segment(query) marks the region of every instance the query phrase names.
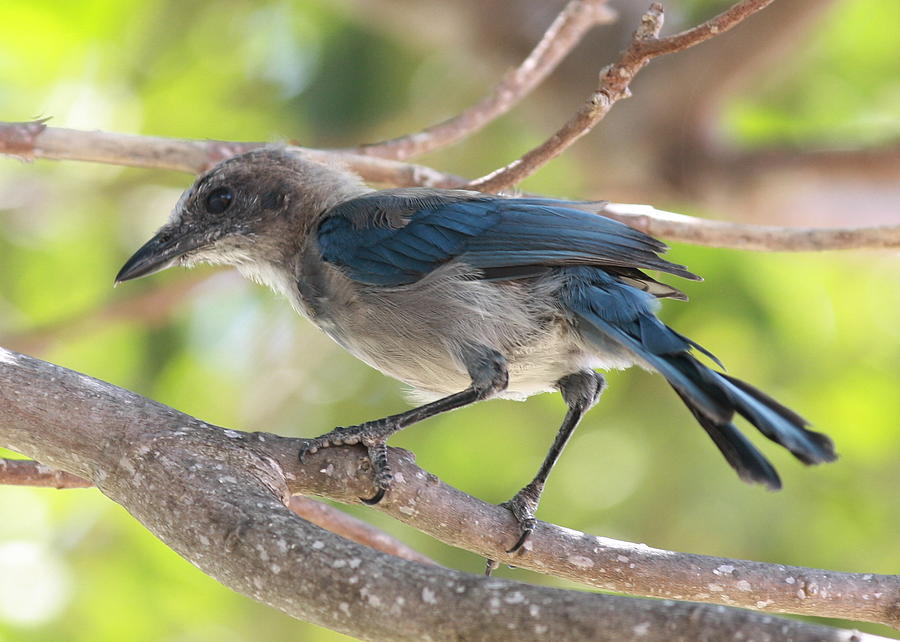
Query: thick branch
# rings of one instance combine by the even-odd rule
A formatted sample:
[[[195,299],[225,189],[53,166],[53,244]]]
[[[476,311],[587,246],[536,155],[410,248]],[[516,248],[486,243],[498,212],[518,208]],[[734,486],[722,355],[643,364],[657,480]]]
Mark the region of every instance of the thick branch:
[[[300,440],[221,430],[122,389],[16,353],[0,351],[0,444],[94,481],[106,494],[126,507],[172,547],[225,584],[290,613],[353,634],[352,625],[331,610],[353,594],[355,620],[372,618],[373,636],[383,629],[385,614],[371,611],[372,596],[395,617],[409,618],[410,626],[438,626],[419,608],[433,596],[451,616],[440,626],[466,626],[471,618],[496,633],[507,624],[538,623],[522,615],[519,602],[542,605],[540,624],[548,635],[597,639],[614,631],[626,639],[632,635],[614,627],[650,622],[650,638],[679,639],[692,624],[681,607],[707,616],[704,608],[657,601],[658,613],[638,602],[530,587],[494,579],[482,580],[436,567],[427,572],[398,560],[392,564],[362,549],[351,549],[282,514],[276,496],[286,503],[289,492],[317,494],[348,503],[372,494],[366,457],[354,447],[320,450],[301,467],[296,456]],[[900,577],[832,572],[668,552],[591,536],[539,522],[529,549],[519,556],[502,552],[516,539],[516,526],[508,511],[467,496],[415,466],[403,451],[391,450],[398,483],[378,508],[448,543],[505,562],[608,589],[665,598],[715,602],[776,611],[900,624]],[[616,604],[611,630],[600,628],[609,604]],[[483,607],[496,597],[504,610],[488,617]],[[795,631],[795,639],[839,639],[818,629],[812,638]],[[744,617],[731,614],[726,627],[738,626]],[[347,576],[344,569],[353,559],[360,569]],[[315,580],[328,583],[328,590],[306,586]],[[475,596],[482,601],[480,614],[469,602]],[[677,622],[677,632],[661,628]],[[297,569],[297,558],[309,563]]]
[[[426,564],[437,564],[433,560],[411,548],[392,536],[366,523],[331,506],[304,496],[297,495],[290,498],[288,506],[295,514],[318,526],[355,542],[397,557]],[[14,485],[63,489],[88,488],[94,486],[92,482],[84,478],[44,465],[37,461],[0,458],[0,485]]]
[[[653,3],[635,33],[629,46],[621,53],[616,61],[601,72],[599,86],[574,116],[546,141],[517,160],[468,184],[468,188],[489,192],[498,192],[509,188],[532,174],[549,161],[558,156],[576,141],[586,134],[603,119],[617,101],[630,96],[630,84],[638,72],[653,58],[687,49],[734,27],[750,15],[771,4],[772,0],[743,0],[717,16],[687,31],[664,38],[657,37],[663,25],[663,6],[658,3]]]
[[[41,123],[0,123],[0,154],[31,158],[60,159],[107,163],[148,168],[160,168],[191,173],[200,172],[229,154],[247,150],[263,143],[237,143],[172,139],[47,127]],[[611,204],[600,212],[653,235],[675,241],[716,247],[768,251],[814,251],[836,249],[879,249],[900,247],[900,225],[833,228],[799,228],[760,226],[713,221],[665,212],[646,206]],[[325,162],[344,162],[366,180],[401,186],[457,187],[467,182],[460,177],[439,172],[430,168],[377,158],[303,148],[297,148]]]
[[[572,0],[555,19],[531,54],[516,68],[508,72],[484,99],[468,108],[456,116],[418,132],[381,142],[346,150],[348,152],[401,160],[424,154],[456,143],[476,132],[514,107],[549,75],[590,29],[596,25],[609,23],[616,18],[615,12],[606,6],[606,0]]]

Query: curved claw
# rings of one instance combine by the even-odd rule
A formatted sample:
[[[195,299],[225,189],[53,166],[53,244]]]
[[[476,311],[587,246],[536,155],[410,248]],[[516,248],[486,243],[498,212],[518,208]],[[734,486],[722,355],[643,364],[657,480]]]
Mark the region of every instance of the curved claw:
[[[534,520],[532,519],[520,524],[521,530],[521,534],[518,540],[511,548],[506,551],[508,553],[516,553],[523,547],[530,537],[534,529]]]
[[[524,547],[533,533],[536,524],[535,513],[540,495],[540,489],[536,489],[530,484],[524,488],[512,498],[500,505],[509,510],[515,518],[519,526],[519,537],[513,546],[506,553],[516,553]]]
[[[540,497],[542,486],[537,480],[525,487],[509,500],[499,505],[509,510],[518,524],[520,533],[519,537],[513,546],[506,551],[509,555],[521,551],[532,535],[537,521],[534,516]],[[485,571],[485,575],[489,576],[500,564],[494,560],[488,559]]]
[[[386,493],[386,489],[382,488],[379,488],[375,495],[370,498],[359,498],[361,502],[367,505],[375,505],[379,503],[384,497]]]

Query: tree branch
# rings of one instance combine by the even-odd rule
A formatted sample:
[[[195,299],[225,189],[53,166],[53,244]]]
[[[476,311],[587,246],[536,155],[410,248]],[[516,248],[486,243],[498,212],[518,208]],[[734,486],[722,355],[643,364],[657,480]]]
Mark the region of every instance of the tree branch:
[[[771,4],[772,0],[743,0],[717,16],[689,30],[664,38],[658,36],[663,24],[664,11],[661,3],[653,3],[648,11],[643,15],[641,24],[635,32],[629,46],[621,53],[616,61],[601,72],[599,86],[572,118],[543,143],[511,163],[469,183],[467,188],[489,192],[498,192],[509,188],[535,172],[549,161],[558,156],[576,141],[586,134],[602,120],[616,102],[631,95],[630,84],[638,72],[653,58],[687,49],[732,28],[754,13]]]
[[[572,0],[555,19],[532,52],[518,67],[508,72],[484,99],[454,117],[420,131],[389,140],[344,150],[353,153],[402,160],[434,151],[458,142],[478,131],[492,121],[506,113],[522,100],[549,75],[590,29],[597,25],[611,23],[617,14],[606,6],[606,0]]]
[[[649,206],[610,203],[599,211],[603,215],[620,221],[649,235],[697,245],[745,250],[794,252],[863,249],[900,249],[900,225],[860,226],[822,228],[771,226],[714,221],[658,210]]]
[[[719,631],[750,625],[757,634],[766,623],[743,614],[663,601],[654,604],[521,585],[387,559],[311,527],[283,510],[290,493],[316,494],[352,504],[373,493],[365,455],[354,446],[320,450],[301,465],[295,456],[302,440],[220,429],[111,385],[17,353],[0,350],[0,444],[95,482],[103,492],[123,505],[170,546],[228,586],[296,616],[358,636],[357,623],[364,620],[370,637],[379,637],[402,617],[412,637],[430,627],[487,626],[477,637],[497,636],[507,624],[549,627],[542,633],[570,638],[631,637],[634,627],[648,622],[650,638],[689,639],[700,634],[689,614]],[[391,462],[398,483],[377,508],[445,542],[497,560],[606,589],[663,598],[713,602],[764,610],[900,624],[900,577],[826,571],[669,552],[583,534],[540,522],[524,554],[504,554],[518,532],[509,511],[463,494],[416,466],[407,452],[391,449]],[[790,628],[795,639],[849,639],[826,629]],[[353,619],[333,606],[347,601]],[[434,598],[442,609],[421,609]],[[779,622],[777,626],[804,627],[809,625]],[[540,619],[527,606],[539,604]],[[445,635],[465,637],[461,628]]]
[[[46,120],[27,122],[0,122],[0,153],[26,160],[37,158],[56,160],[75,160],[154,169],[164,169],[194,174],[199,174],[226,158],[261,147],[270,143],[178,139],[94,131],[84,131],[46,126]],[[465,179],[423,166],[345,152],[295,147],[313,159],[328,163],[341,163],[368,181],[401,186],[457,187],[465,183]]]
[[[5,458],[0,458],[0,484],[5,485],[48,487],[59,489],[89,488],[94,484],[88,480],[61,470],[47,466],[33,460],[17,460]]]
[[[435,561],[413,549],[394,537],[367,523],[326,504],[301,495],[292,495],[288,506],[294,513],[312,523],[347,539],[399,558],[424,564],[437,565]]]
[[[421,563],[436,565],[433,560],[411,548],[396,538],[373,526],[324,503],[299,495],[290,497],[288,508],[297,515],[318,526],[355,542],[400,558]],[[53,468],[46,466],[35,460],[19,460],[0,458],[0,485],[11,485],[65,489],[77,489],[93,487],[93,483],[87,479]]]
[[[652,58],[685,50],[731,29],[753,14],[770,5],[774,0],[741,0],[725,11],[697,26],[674,35],[663,38],[656,38],[660,29],[656,25],[656,20],[651,14],[659,13],[659,21],[661,26],[663,8],[660,3],[653,3],[649,12],[644,17],[644,24],[637,30],[634,44],[636,48],[631,55],[635,58],[642,57]]]
[[[233,153],[239,153],[264,144],[173,139],[48,127],[42,122],[20,123],[0,123],[0,153],[28,159],[39,158],[96,162],[197,173]],[[600,212],[652,235],[675,241],[714,247],[766,251],[814,251],[848,249],[883,249],[900,247],[900,225],[829,228],[802,228],[763,226],[715,221],[665,212],[641,205],[608,204]],[[466,183],[463,178],[421,166],[377,158],[298,147],[296,149],[322,161],[344,163],[367,180],[401,186],[458,187]]]

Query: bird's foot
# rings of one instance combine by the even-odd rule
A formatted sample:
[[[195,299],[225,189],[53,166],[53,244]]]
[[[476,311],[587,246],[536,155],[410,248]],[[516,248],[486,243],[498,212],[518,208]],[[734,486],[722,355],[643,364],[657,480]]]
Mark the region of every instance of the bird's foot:
[[[388,420],[377,420],[357,425],[337,428],[316,438],[310,439],[300,448],[299,456],[301,463],[307,454],[312,454],[321,449],[335,446],[360,444],[366,447],[373,474],[373,482],[376,489],[375,495],[370,498],[360,498],[362,502],[371,505],[379,503],[389,489],[393,479],[388,461],[386,439],[399,428]]]
[[[499,505],[511,511],[519,526],[519,538],[513,546],[505,552],[509,553],[515,553],[521,550],[527,542],[533,532],[536,521],[535,515],[543,487],[532,483],[523,488],[509,500]],[[485,575],[490,575],[500,565],[494,560],[488,559],[486,564]]]

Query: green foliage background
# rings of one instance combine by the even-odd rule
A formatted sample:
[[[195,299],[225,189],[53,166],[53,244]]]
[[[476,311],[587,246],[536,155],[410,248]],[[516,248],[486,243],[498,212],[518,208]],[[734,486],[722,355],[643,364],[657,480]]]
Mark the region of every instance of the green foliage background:
[[[834,437],[843,458],[835,465],[805,470],[781,450],[762,444],[783,474],[785,489],[776,495],[740,483],[662,380],[643,372],[611,373],[609,390],[573,442],[550,481],[539,517],[572,528],[676,550],[836,569],[896,573],[900,567],[900,446],[896,426],[900,410],[900,272],[895,254],[869,253],[778,255],[675,246],[671,256],[707,278],[704,284],[686,284],[691,304],[667,303],[663,318],[716,352],[734,372],[775,395]],[[246,140],[298,140],[313,147],[353,144],[413,130],[464,107],[488,87],[467,73],[455,52],[426,50],[374,29],[338,3],[164,0],[11,1],[0,10],[0,118],[7,121],[52,115],[52,125],[180,137]],[[112,303],[192,277],[175,271],[112,290],[112,277],[125,258],[162,222],[190,177],[170,173],[73,163],[0,161],[0,338],[40,337],[31,353],[133,390],[220,425],[304,436],[405,408],[401,387],[343,353],[271,294],[226,272],[205,280],[162,321],[123,320],[97,311]],[[66,491],[0,487],[0,641],[167,641],[276,639],[333,640],[343,636],[295,621],[227,590],[175,555],[96,490]],[[840,2],[790,75],[757,98],[729,106],[729,126],[746,143],[881,142],[900,133],[900,84],[897,79],[899,4],[874,0]],[[564,411],[556,396],[546,395],[524,403],[490,402],[414,427],[391,442],[415,451],[422,466],[469,493],[499,503],[532,476]],[[514,114],[446,157],[453,171],[475,176],[513,157],[556,125],[558,118],[537,127]],[[372,511],[351,509],[449,566],[480,573],[483,560],[451,549]],[[589,173],[564,157],[526,185],[546,194],[593,197]],[[560,583],[519,570],[502,569],[499,574],[532,582]]]

